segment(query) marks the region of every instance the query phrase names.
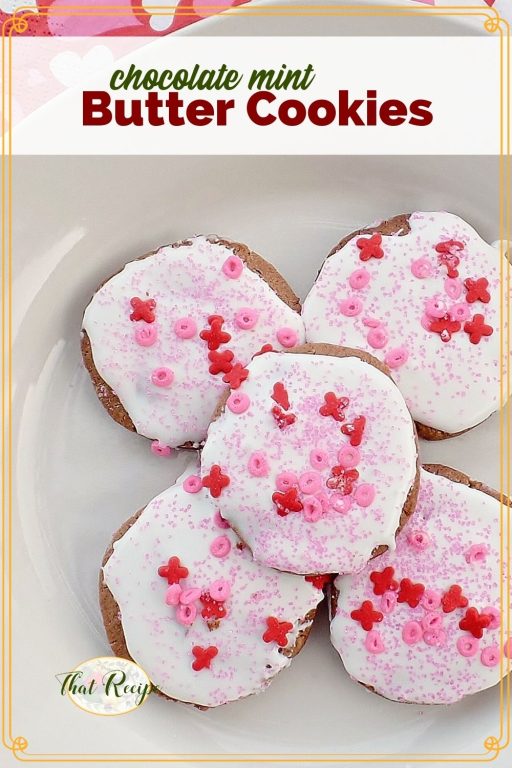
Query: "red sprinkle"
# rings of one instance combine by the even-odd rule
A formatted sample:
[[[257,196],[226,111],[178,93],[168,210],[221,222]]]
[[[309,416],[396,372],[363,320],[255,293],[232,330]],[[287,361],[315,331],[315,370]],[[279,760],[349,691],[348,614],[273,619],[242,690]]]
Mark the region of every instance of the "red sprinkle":
[[[299,512],[304,508],[298,496],[297,488],[293,487],[284,492],[279,491],[273,492],[272,499],[273,502],[276,506],[278,515],[283,517],[292,512]]]
[[[159,576],[166,578],[169,584],[178,584],[181,579],[185,579],[189,573],[188,569],[184,566],[181,565],[180,558],[176,556],[172,556],[168,561],[167,565],[163,565],[158,568],[158,572]]]
[[[460,263],[460,257],[456,254],[464,249],[464,242],[453,240],[449,240],[436,244],[435,249],[439,254],[439,262],[447,268],[447,276],[451,278],[456,278],[459,274],[457,268]]]
[[[144,300],[137,297],[130,298],[130,303],[133,310],[130,315],[130,320],[134,321],[138,321],[142,320],[148,323],[153,323],[155,319],[155,314],[154,312],[156,305],[155,299],[150,299]]]
[[[348,407],[350,400],[346,397],[337,398],[334,392],[328,392],[324,394],[324,404],[319,409],[319,413],[324,417],[332,416],[336,422],[344,421],[345,417],[344,410]]]
[[[209,350],[217,350],[221,344],[227,343],[231,338],[230,334],[222,330],[222,326],[224,321],[223,317],[218,315],[212,315],[207,319],[211,328],[202,330],[199,335],[202,340],[206,341]]]
[[[382,236],[380,233],[376,233],[369,237],[361,237],[356,242],[357,247],[360,249],[360,261],[367,261],[371,258],[382,259],[384,252],[381,246],[382,240]]]
[[[223,382],[228,383],[232,390],[239,388],[242,383],[248,378],[249,372],[241,363],[236,363],[223,377]]]
[[[278,427],[282,430],[291,425],[295,422],[297,418],[295,414],[291,413],[286,413],[277,405],[272,408],[271,412],[274,419]]]
[[[466,610],[464,618],[459,622],[459,626],[462,630],[469,631],[475,638],[480,639],[483,635],[483,630],[487,628],[492,621],[492,617],[488,614],[480,614],[476,608],[471,607]]]
[[[209,593],[204,593],[200,596],[200,600],[203,605],[203,608],[201,612],[202,617],[206,619],[212,619],[210,618],[220,619],[225,618],[227,614],[227,611],[224,603],[214,600]]]
[[[348,495],[352,492],[354,484],[359,479],[359,474],[358,470],[354,468],[348,469],[341,466],[336,466],[331,469],[332,474],[326,482],[327,487],[332,490],[340,490],[343,495]]]
[[[208,358],[210,362],[209,372],[214,375],[221,373],[228,374],[232,368],[232,361],[234,357],[234,353],[229,350],[222,351],[224,352],[212,351],[208,352]]]
[[[353,620],[360,622],[362,628],[366,631],[371,631],[373,627],[374,623],[381,622],[383,618],[383,614],[379,611],[374,610],[372,601],[367,600],[363,602],[360,608],[352,611],[350,615]]]
[[[267,343],[262,346],[260,350],[253,355],[253,358],[256,357],[263,355],[269,352],[273,352],[274,350],[273,346],[271,344]]]
[[[430,331],[439,334],[443,342],[447,342],[452,338],[452,334],[460,331],[461,327],[460,322],[451,320],[448,313],[441,318],[430,321]]]
[[[218,498],[221,494],[223,489],[230,484],[230,479],[228,475],[223,474],[220,466],[215,464],[211,468],[209,474],[202,478],[202,485],[210,490],[210,493],[213,498]]]
[[[281,647],[285,647],[288,643],[287,633],[293,629],[293,624],[285,621],[280,621],[276,618],[271,616],[266,619],[267,628],[262,637],[266,643],[275,642]]]
[[[374,571],[370,574],[370,579],[374,585],[373,590],[374,594],[378,595],[382,595],[389,590],[396,590],[398,587],[398,582],[393,579],[394,572],[394,568],[388,565],[382,572]]]
[[[398,603],[406,603],[413,608],[417,607],[425,590],[424,584],[418,583],[415,584],[407,578],[401,580],[397,600]]]
[[[465,608],[468,604],[468,600],[462,593],[462,588],[456,584],[451,586],[446,593],[442,596],[441,602],[444,613],[449,613],[458,608]]]
[[[315,574],[305,576],[305,580],[310,583],[319,590],[324,588],[328,584],[332,581],[332,574]]]
[[[480,300],[483,303],[489,303],[490,299],[490,294],[487,289],[489,284],[486,278],[482,277],[475,280],[469,278],[464,281],[464,285],[466,289],[466,301],[469,303],[473,303]]]
[[[192,653],[195,658],[192,664],[192,668],[196,671],[200,671],[206,668],[210,668],[211,661],[218,655],[218,648],[214,646],[210,646],[206,648],[199,646],[194,646],[192,649]]]
[[[482,337],[487,337],[493,334],[493,328],[489,325],[485,324],[484,316],[480,314],[475,314],[471,321],[467,321],[464,325],[464,330],[469,336],[469,341],[474,344],[477,344],[481,341]]]
[[[289,400],[288,393],[282,382],[276,382],[273,387],[272,399],[284,410],[288,410],[290,406]]]
[[[350,445],[357,448],[361,443],[366,423],[366,418],[363,416],[357,416],[351,423],[347,423],[340,427],[341,432],[350,438]]]

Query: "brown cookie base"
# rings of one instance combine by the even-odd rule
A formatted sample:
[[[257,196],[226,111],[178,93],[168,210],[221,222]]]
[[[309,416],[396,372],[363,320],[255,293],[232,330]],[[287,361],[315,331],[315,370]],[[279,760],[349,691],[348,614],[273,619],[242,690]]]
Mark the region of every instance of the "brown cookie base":
[[[142,513],[143,508],[125,522],[114,535],[109,546],[104,555],[99,575],[99,600],[102,617],[108,641],[115,656],[134,661],[128,649],[123,629],[120,608],[104,580],[102,569],[106,564],[113,552],[115,542],[121,539]],[[279,652],[289,658],[296,656],[303,648],[308,638],[317,609],[311,609],[301,621],[305,626],[299,632],[294,645],[289,648],[280,648]],[[154,691],[166,699],[191,705],[202,711],[210,709],[210,707],[176,699],[170,697],[155,686]]]
[[[327,343],[307,343],[275,354],[305,354],[331,356],[342,358],[347,357],[356,357],[372,365],[387,376],[396,386],[386,365],[370,354],[364,351],[347,347],[342,347]],[[409,491],[404,505],[395,536],[400,532],[415,509],[419,488],[420,467],[418,441],[414,421],[413,423],[417,454],[415,479]],[[226,402],[230,394],[228,390],[221,398],[212,416],[212,422],[217,420],[224,411]],[[373,549],[370,560],[388,550],[388,545],[381,545]],[[238,536],[242,538],[237,530],[231,526]],[[266,354],[274,354],[272,351]],[[245,541],[245,546],[249,546]]]
[[[237,242],[209,235],[208,240],[224,246],[229,249],[242,260],[249,269],[259,275],[269,286],[279,298],[293,310],[299,313],[301,308],[300,301],[284,278],[275,267],[245,245]],[[99,400],[114,421],[132,432],[137,432],[131,418],[114,391],[103,379],[95,366],[91,343],[86,332],[82,329],[81,342],[81,347],[83,362],[89,374]],[[191,240],[181,240],[169,246],[175,248],[191,244]],[[98,287],[97,291],[111,279],[122,270],[120,270],[104,280]],[[178,447],[186,449],[192,449],[196,447],[192,442],[188,442]],[[153,251],[142,256],[136,260],[142,260],[153,255],[158,251]]]

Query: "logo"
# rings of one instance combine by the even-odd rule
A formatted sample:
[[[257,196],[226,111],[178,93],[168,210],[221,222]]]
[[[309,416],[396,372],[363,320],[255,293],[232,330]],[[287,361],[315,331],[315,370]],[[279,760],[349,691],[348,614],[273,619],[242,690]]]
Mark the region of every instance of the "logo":
[[[62,696],[68,696],[73,703],[81,709],[92,714],[111,716],[124,714],[134,710],[145,702],[153,688],[152,684],[144,670],[135,663],[119,657],[98,657],[82,662],[72,671],[56,675],[61,687],[60,692]]]

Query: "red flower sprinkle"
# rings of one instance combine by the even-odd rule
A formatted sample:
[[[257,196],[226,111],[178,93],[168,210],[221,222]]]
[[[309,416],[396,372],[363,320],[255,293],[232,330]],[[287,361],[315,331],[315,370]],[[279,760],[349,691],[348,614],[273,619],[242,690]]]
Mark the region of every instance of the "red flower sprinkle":
[[[459,623],[459,627],[463,630],[470,632],[475,638],[480,639],[483,635],[483,630],[487,628],[492,621],[492,617],[488,614],[480,614],[476,608],[471,607],[466,610],[464,618]]]
[[[179,557],[173,555],[168,561],[167,565],[163,565],[158,568],[158,575],[167,579],[168,584],[178,584],[181,579],[185,579],[189,573],[188,569],[184,566],[182,566]]]
[[[399,587],[397,581],[393,579],[394,572],[394,568],[388,565],[382,572],[374,571],[370,574],[370,579],[374,585],[373,590],[374,594],[378,595],[382,595],[389,590],[395,590]]]
[[[305,576],[305,580],[310,583],[319,590],[324,588],[328,584],[332,581],[332,574],[315,574]]]
[[[236,363],[223,377],[223,382],[228,383],[232,390],[239,388],[242,383],[248,378],[249,372],[241,363]]]
[[[470,343],[477,344],[481,341],[482,337],[487,337],[493,334],[493,328],[489,325],[485,324],[484,316],[480,314],[475,314],[471,321],[467,321],[464,325],[464,330],[469,336]]]
[[[459,273],[457,268],[460,263],[460,259],[458,255],[464,248],[464,242],[453,240],[448,240],[437,244],[435,248],[439,254],[439,263],[447,267],[447,276],[453,278],[458,277]]]
[[[398,603],[402,603],[406,602],[411,608],[417,607],[425,590],[424,584],[418,583],[415,584],[407,578],[401,580],[397,600]]]
[[[460,322],[451,320],[448,313],[441,318],[432,320],[430,323],[430,331],[439,334],[443,342],[447,342],[452,338],[452,334],[460,331],[461,327]]]
[[[326,482],[327,487],[332,490],[337,490],[341,491],[343,495],[348,495],[352,492],[354,484],[359,479],[359,472],[354,468],[348,469],[341,466],[336,466],[331,469],[332,474]]]
[[[279,491],[273,492],[272,499],[273,502],[276,506],[278,515],[283,517],[292,512],[298,512],[302,510],[303,506],[298,496],[297,488],[293,487],[284,492]]]
[[[282,382],[276,382],[273,387],[272,399],[283,409],[287,411],[290,407],[288,393]]]
[[[137,297],[130,298],[130,303],[133,310],[130,315],[130,320],[134,321],[138,321],[142,320],[148,323],[153,323],[155,319],[155,314],[154,312],[156,305],[155,299],[150,299],[144,300]]]
[[[266,643],[275,642],[281,647],[285,647],[288,643],[287,633],[293,629],[293,624],[285,621],[281,622],[276,618],[271,616],[266,619],[267,628],[262,637]]]
[[[192,654],[194,655],[195,659],[192,664],[192,668],[196,671],[200,671],[206,668],[210,668],[211,661],[218,655],[218,648],[214,646],[210,646],[206,648],[199,646],[194,646],[192,649]]]
[[[282,430],[291,425],[295,422],[297,418],[295,414],[291,413],[286,413],[278,406],[274,406],[271,411],[273,417],[278,427]]]
[[[212,498],[218,498],[221,494],[223,489],[230,484],[230,480],[229,476],[223,474],[220,466],[215,464],[211,468],[209,474],[202,478],[203,487],[209,488]]]
[[[350,400],[346,397],[337,398],[334,392],[327,392],[324,396],[324,404],[320,407],[319,412],[322,416],[332,416],[336,422],[344,421],[345,417],[344,410],[348,407]]]
[[[273,352],[274,350],[273,346],[272,345],[267,343],[262,346],[260,350],[253,355],[253,359],[255,357],[260,356],[269,352]]]
[[[371,258],[382,259],[384,252],[381,246],[382,240],[382,236],[380,233],[376,233],[369,237],[361,237],[356,242],[357,247],[360,249],[360,260],[366,262]]]
[[[475,280],[469,278],[464,281],[464,285],[466,289],[466,301],[469,303],[473,303],[480,300],[483,303],[489,303],[490,299],[490,294],[487,289],[489,284],[486,278],[482,277]]]
[[[363,602],[360,608],[352,611],[350,615],[353,620],[360,622],[362,628],[366,631],[371,631],[373,627],[374,623],[381,622],[383,618],[383,614],[379,611],[374,610],[372,601],[367,600]]]
[[[458,585],[452,585],[442,597],[441,602],[444,612],[449,613],[458,608],[465,608],[468,604],[468,600],[462,593],[462,588]]]
[[[203,605],[201,613],[202,617],[206,619],[222,619],[228,614],[224,603],[214,600],[209,593],[204,593],[200,596],[200,600]]]
[[[232,368],[232,361],[234,357],[234,353],[229,350],[222,351],[224,352],[212,351],[208,352],[208,358],[210,362],[209,372],[214,375],[221,373],[228,374]]]
[[[211,328],[202,330],[199,335],[202,340],[206,341],[209,350],[217,350],[221,344],[227,343],[231,338],[230,334],[222,330],[222,326],[224,322],[224,318],[219,315],[213,315],[208,318],[208,322]]]
[[[342,433],[350,438],[350,445],[357,448],[361,443],[366,423],[366,418],[363,416],[357,416],[351,423],[347,423],[340,427]]]

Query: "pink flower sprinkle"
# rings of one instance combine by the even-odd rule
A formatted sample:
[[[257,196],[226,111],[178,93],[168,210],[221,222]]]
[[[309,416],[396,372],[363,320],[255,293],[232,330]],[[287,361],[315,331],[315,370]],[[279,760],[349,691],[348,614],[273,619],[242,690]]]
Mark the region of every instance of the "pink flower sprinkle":
[[[269,471],[269,465],[266,457],[263,452],[258,451],[251,454],[248,463],[248,469],[250,474],[255,477],[264,477],[268,475]]]
[[[408,532],[407,539],[408,543],[415,549],[419,551],[423,551],[429,547],[431,542],[429,537],[427,533],[421,530],[415,529]]]
[[[161,367],[154,370],[151,376],[151,380],[154,385],[160,387],[170,387],[174,380],[174,374],[172,370],[166,367]]]
[[[499,664],[500,660],[500,652],[499,647],[495,644],[487,647],[482,650],[480,658],[483,665],[489,667],[493,667]]]
[[[429,611],[433,611],[437,609],[441,604],[441,594],[435,590],[427,589],[424,593],[421,600],[421,605]]]
[[[360,299],[356,297],[349,297],[340,302],[339,309],[340,313],[345,316],[350,317],[357,316],[362,311],[363,305]]]
[[[397,604],[397,596],[395,592],[390,591],[386,591],[381,598],[380,605],[380,609],[384,614],[388,614],[392,613],[395,608]]]
[[[375,489],[373,485],[367,483],[363,483],[357,487],[354,494],[354,498],[357,504],[362,507],[368,507],[373,501],[375,497]]]
[[[477,544],[471,545],[465,554],[465,559],[468,564],[472,564],[485,561],[486,558],[489,553],[489,548],[486,544],[482,543],[483,544]]]
[[[446,634],[444,630],[440,628],[435,628],[424,631],[423,636],[423,640],[427,645],[437,647],[441,647],[445,645],[446,641]]]
[[[174,331],[177,336],[182,339],[189,339],[195,336],[197,331],[197,327],[196,323],[193,318],[189,317],[185,317],[183,318],[179,318],[174,324]]]
[[[231,544],[230,539],[226,536],[219,536],[214,540],[210,546],[210,551],[213,556],[220,558],[222,558],[228,555],[231,549]]]
[[[352,506],[352,498],[348,495],[344,495],[340,493],[333,493],[330,498],[330,505],[333,510],[338,513],[343,514],[347,514],[350,510]]]
[[[367,340],[370,346],[375,349],[381,349],[385,347],[389,339],[388,335],[385,329],[381,326],[370,329],[367,335]]]
[[[315,449],[310,452],[309,458],[311,466],[315,469],[323,469],[329,466],[329,458],[327,452],[320,449]]]
[[[365,646],[366,650],[372,653],[376,654],[384,652],[385,648],[381,636],[379,632],[375,630],[370,630],[366,635],[365,642]]]
[[[470,311],[469,306],[465,303],[457,303],[450,307],[448,314],[451,320],[454,321],[464,322],[469,319],[470,315]]]
[[[444,316],[447,311],[447,307],[446,302],[442,299],[438,297],[433,297],[428,299],[425,305],[425,311],[428,316],[432,318],[440,318]]]
[[[369,283],[370,279],[370,273],[364,268],[360,268],[352,272],[348,279],[350,286],[355,290],[361,290]]]
[[[423,635],[423,630],[421,626],[418,622],[414,621],[409,621],[403,626],[402,633],[402,639],[409,645],[415,644],[422,639]]]
[[[237,415],[244,413],[249,408],[250,404],[250,400],[249,396],[245,393],[241,392],[233,392],[228,398],[226,404],[230,411]]]
[[[202,488],[202,481],[200,477],[196,475],[189,475],[184,481],[182,486],[184,491],[188,493],[194,494],[199,492]]]
[[[209,594],[215,601],[222,602],[226,601],[229,597],[231,592],[231,587],[229,582],[222,579],[220,579],[215,581],[210,585],[209,590]]]
[[[291,348],[295,346],[298,341],[298,335],[296,331],[288,327],[283,327],[278,330],[276,335],[279,343],[285,348]]]
[[[259,313],[255,310],[250,308],[241,308],[235,315],[235,323],[237,327],[243,330],[249,330],[255,327],[259,317]]]
[[[158,334],[157,333],[157,329],[155,324],[147,324],[140,326],[135,327],[134,336],[136,343],[142,346],[147,347],[151,346],[156,342]]]
[[[303,507],[304,519],[308,522],[316,522],[322,517],[323,511],[321,502],[314,496],[308,496],[303,498]]]
[[[431,612],[427,612],[421,620],[421,626],[425,633],[428,630],[435,629],[439,629],[443,624],[443,617],[441,613]]]
[[[445,292],[450,298],[454,300],[460,297],[462,293],[463,289],[463,284],[461,280],[457,278],[446,278],[444,282],[444,288]]]
[[[322,510],[325,514],[329,508],[330,504],[328,495],[324,492],[316,493],[316,497],[320,503],[322,507]]]
[[[237,256],[233,254],[226,260],[222,266],[222,271],[226,277],[231,279],[235,279],[239,278],[242,273],[243,269],[243,263],[241,259]]]
[[[427,258],[423,257],[418,259],[411,262],[411,271],[413,275],[418,278],[422,279],[430,277],[433,273],[433,269],[430,262]]]
[[[346,445],[339,450],[338,456],[338,460],[340,465],[345,468],[352,468],[356,467],[360,460],[360,453],[357,447]]]
[[[491,621],[489,625],[488,624],[488,629],[496,629],[500,627],[501,623],[501,615],[500,611],[496,608],[492,606],[486,606],[482,611],[482,613],[491,617]]]
[[[220,512],[221,511],[217,509],[214,513],[213,519],[216,526],[222,529],[226,529],[230,528],[230,526],[228,522],[223,518]]]
[[[178,584],[171,584],[167,589],[165,599],[166,604],[172,606],[177,606],[180,601],[180,597],[182,590],[181,586]]]
[[[385,363],[392,369],[396,369],[402,366],[407,360],[409,355],[406,346],[402,346],[396,348],[390,349],[385,356]]]
[[[457,644],[457,648],[460,654],[465,657],[472,657],[478,652],[479,648],[479,643],[478,639],[473,637],[470,635],[464,635],[458,639]]]
[[[151,443],[151,452],[156,455],[163,457],[167,457],[171,455],[172,451],[171,447],[165,444],[158,440],[156,440]]]
[[[289,471],[285,471],[278,474],[275,481],[276,486],[277,490],[285,492],[293,486],[297,486],[298,482],[298,476],[293,472]]]
[[[184,605],[180,604],[176,610],[176,618],[179,623],[185,626],[190,626],[194,621],[197,615],[197,610],[196,606],[192,604]]]
[[[301,474],[298,481],[299,487],[302,492],[306,494],[314,494],[320,491],[322,487],[322,477],[317,471],[308,471]]]

